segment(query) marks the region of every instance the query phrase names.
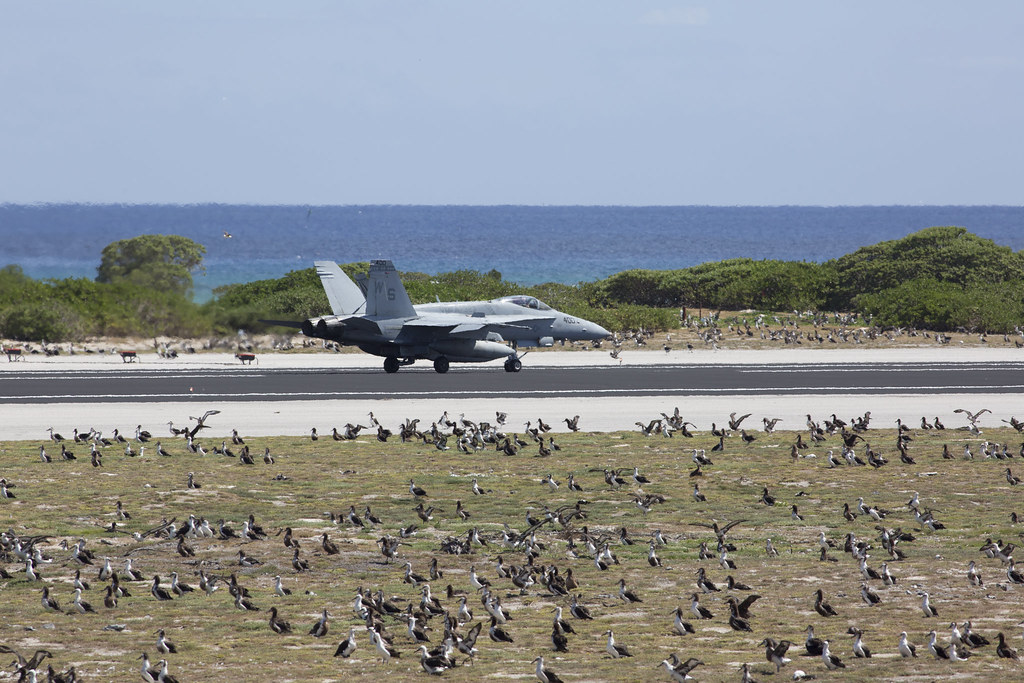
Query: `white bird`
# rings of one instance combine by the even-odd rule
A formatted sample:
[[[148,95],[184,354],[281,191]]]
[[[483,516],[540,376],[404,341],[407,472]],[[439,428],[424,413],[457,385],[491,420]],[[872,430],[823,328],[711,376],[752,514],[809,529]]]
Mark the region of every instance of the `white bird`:
[[[926,592],[922,592],[921,595],[922,597],[921,608],[926,618],[934,616],[937,616],[937,610],[930,605],[929,598],[929,594]]]
[[[616,644],[614,638],[612,630],[607,630],[606,634],[608,637],[606,650],[612,658],[617,659],[623,657],[633,657],[626,646]]]
[[[544,668],[544,658],[541,656],[533,660],[536,665],[535,673],[536,677],[540,683],[555,683],[561,681],[552,671]]]
[[[916,657],[916,648],[913,644],[909,643],[907,634],[905,631],[900,634],[898,646],[898,651],[902,657]]]
[[[824,664],[830,670],[834,670],[840,668],[845,668],[845,665],[838,656],[830,654],[830,641],[826,639],[823,643],[823,647],[821,657]]]

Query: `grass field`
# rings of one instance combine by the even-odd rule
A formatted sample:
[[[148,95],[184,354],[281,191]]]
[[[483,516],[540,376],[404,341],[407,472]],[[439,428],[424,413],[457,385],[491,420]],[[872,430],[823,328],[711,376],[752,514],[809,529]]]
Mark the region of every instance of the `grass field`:
[[[352,607],[357,587],[379,589],[401,606],[419,601],[420,589],[403,582],[404,561],[424,576],[433,557],[445,575],[432,582],[433,592],[453,614],[458,601],[445,597],[445,585],[468,593],[475,624],[487,615],[468,579],[471,566],[490,581],[512,618],[505,626],[515,643],[491,642],[485,624],[474,663],[444,673],[451,681],[532,677],[537,655],[564,680],[670,680],[658,663],[673,653],[705,662],[690,674],[700,680],[739,680],[743,662],[759,680],[788,680],[797,668],[826,680],[861,680],[1020,677],[1020,664],[995,656],[995,634],[1002,630],[1011,646],[1021,646],[1022,586],[1009,584],[1003,563],[978,551],[988,537],[1014,543],[1021,529],[1009,519],[1012,511],[1024,513],[1023,486],[1010,486],[1004,472],[1022,461],[986,458],[980,453],[984,438],[1020,450],[1021,436],[1011,429],[913,431],[908,450],[916,465],[899,462],[895,430],[886,426],[862,434],[889,464],[827,468],[827,450],[842,447],[838,435],[791,456],[795,432],[758,433],[752,443],[729,437],[722,453],[710,452],[719,439],[703,432],[690,439],[625,433],[557,435],[562,450],[541,458],[533,442],[512,457],[488,449],[467,455],[421,443],[377,442],[371,433],[352,441],[271,438],[248,439],[254,455],[269,447],[276,464],[241,465],[236,457],[188,455],[181,440],[162,439],[172,456],[128,458],[116,447],[105,448],[101,467],[90,466],[87,445],[74,445],[78,460],[61,462],[56,445],[46,442],[54,463],[39,460],[39,442],[0,442],[0,472],[17,498],[0,500],[1,527],[18,536],[44,535],[40,582],[27,580],[23,564],[9,555],[2,564],[14,577],[0,582],[0,642],[29,656],[35,648],[49,649],[58,671],[74,664],[83,680],[140,680],[138,656],[146,651],[155,664],[155,631],[163,627],[179,652],[165,656],[180,681],[280,681],[426,677],[403,622],[383,619],[402,657],[382,665]],[[539,527],[536,540],[545,545],[534,564],[572,568],[593,621],[574,620],[567,653],[554,653],[550,637],[553,608],[570,604],[537,583],[523,593],[495,572],[495,561],[523,565],[525,554],[501,544],[503,523],[523,532],[527,511],[534,516],[583,499],[587,517],[564,528],[553,522]],[[898,545],[907,558],[888,563],[897,584],[868,581],[883,601],[871,607],[861,600],[859,564],[841,548],[848,532],[872,544],[868,565],[876,570],[886,558],[874,520],[863,514],[848,522],[841,513],[844,502],[856,509],[857,498],[891,512],[882,523],[917,537]],[[118,499],[132,516],[123,529],[140,533],[174,517],[179,528],[189,515],[227,521],[236,532],[250,513],[270,533],[265,541],[189,539],[195,558],[180,557],[174,540],[108,532]],[[73,613],[71,578],[79,564],[58,543],[80,539],[120,571],[129,556],[148,581],[126,584],[133,595],[106,609],[97,565],[81,567],[96,614]],[[197,592],[165,602],[150,596],[153,574],[167,584],[172,571],[194,586],[199,568],[224,579],[234,572],[260,612],[239,611],[223,582],[212,596]],[[940,662],[927,651],[927,633],[934,628],[947,645],[952,621],[972,620],[974,629],[993,642],[963,663]],[[724,599],[727,573],[754,588],[750,633],[731,630]],[[635,483],[610,488],[600,470],[635,467],[651,480],[642,490],[667,498],[645,514],[633,502]],[[701,541],[716,549],[710,522],[742,521],[728,533],[736,570],[724,571],[716,559],[698,559]],[[819,657],[800,657],[808,624],[843,660],[847,668],[829,672]],[[602,572],[584,552],[581,527],[609,542],[620,563]],[[383,524],[368,531],[330,522],[327,512],[344,513],[351,504],[360,512],[369,504]],[[700,566],[723,592],[700,596],[714,618],[699,621],[688,609]],[[439,552],[444,537],[465,535],[474,526],[490,544],[465,556]],[[759,643],[767,637],[792,640],[791,662],[776,675]],[[375,541],[415,522],[420,530],[402,541],[397,562],[385,563]],[[713,461],[699,481],[707,503],[692,498],[692,448],[705,448]],[[905,504],[915,493],[946,529],[924,530]],[[290,526],[310,571],[297,572],[279,530]],[[430,523],[419,520],[409,478],[428,492],[424,505],[437,507]],[[873,658],[854,659],[847,630],[859,626]],[[670,611],[681,604],[697,633],[675,636]],[[659,529],[670,542],[657,550],[664,567],[648,566],[648,538]],[[277,635],[268,628],[269,609],[275,606],[294,628],[293,635]],[[605,653],[607,628],[635,656],[616,660]],[[348,660],[331,656],[353,626],[359,647]],[[813,592],[820,588],[839,616],[824,618],[813,610]],[[902,630],[918,648],[917,659],[901,659],[895,648]],[[306,635],[325,607],[332,613],[326,638]],[[45,612],[39,600],[47,585],[66,613]],[[838,562],[820,562],[819,531],[840,547],[828,551]],[[617,596],[620,578],[644,600],[628,605]],[[939,617],[923,617],[920,590],[928,590]],[[976,559],[985,586],[970,586],[965,569]],[[318,539],[326,532],[342,552],[327,556]],[[239,549],[263,562],[257,567],[238,567]],[[285,598],[273,595],[275,574],[294,592]],[[441,619],[429,622],[432,645],[440,641]],[[759,501],[764,485],[778,501],[772,508]],[[572,492],[563,484],[571,471],[584,491]],[[550,472],[563,485],[555,491],[540,480]],[[566,555],[569,537],[576,540],[581,559]],[[636,544],[620,545],[618,530],[625,527]],[[465,522],[454,514],[459,499],[471,516]],[[188,471],[203,488],[186,489]],[[796,503],[804,520],[793,520],[789,506]],[[472,478],[490,493],[473,495]],[[976,454],[973,460],[963,458],[965,444]],[[765,553],[769,537],[779,556]],[[945,443],[956,459],[940,457]],[[998,424],[998,412],[980,424]]]

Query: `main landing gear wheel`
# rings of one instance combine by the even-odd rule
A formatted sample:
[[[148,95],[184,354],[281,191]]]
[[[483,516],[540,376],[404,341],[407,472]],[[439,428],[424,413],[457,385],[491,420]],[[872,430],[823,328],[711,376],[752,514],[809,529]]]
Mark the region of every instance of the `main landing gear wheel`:
[[[506,372],[518,372],[522,369],[522,364],[520,360],[515,358],[511,358],[513,359],[506,360],[504,364],[504,368]]]
[[[399,370],[400,363],[397,357],[386,357],[384,361],[383,365],[385,372],[390,374],[395,373]]]
[[[441,374],[446,373],[449,369],[450,364],[447,358],[441,357],[434,360],[434,368],[436,372]]]

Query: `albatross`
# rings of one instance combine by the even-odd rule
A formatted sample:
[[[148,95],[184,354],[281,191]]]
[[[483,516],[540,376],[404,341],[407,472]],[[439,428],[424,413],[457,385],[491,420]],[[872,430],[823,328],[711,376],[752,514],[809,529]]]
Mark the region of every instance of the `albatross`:
[[[613,631],[610,629],[605,632],[608,637],[606,648],[606,650],[613,659],[616,659],[624,657],[631,657],[633,656],[626,646],[617,644],[614,639]]]

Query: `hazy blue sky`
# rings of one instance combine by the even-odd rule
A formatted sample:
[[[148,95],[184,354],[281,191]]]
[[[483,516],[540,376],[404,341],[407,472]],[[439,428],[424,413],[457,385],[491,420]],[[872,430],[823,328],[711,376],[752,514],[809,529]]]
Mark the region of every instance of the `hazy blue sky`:
[[[703,205],[1022,204],[1024,153],[1024,2],[860,1],[682,3],[531,0],[443,2],[430,0],[386,1],[105,2],[0,0],[0,202],[191,202],[329,204],[698,204]]]

